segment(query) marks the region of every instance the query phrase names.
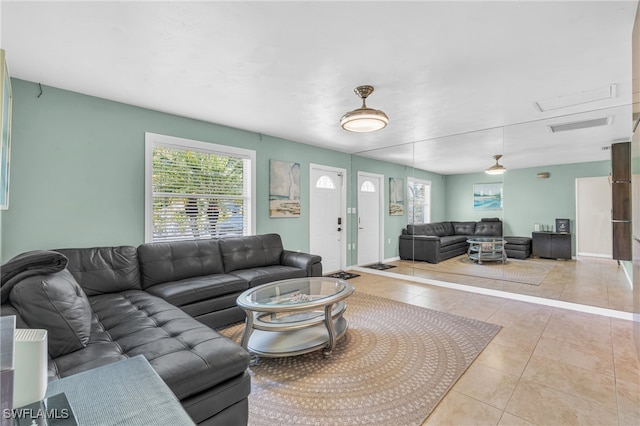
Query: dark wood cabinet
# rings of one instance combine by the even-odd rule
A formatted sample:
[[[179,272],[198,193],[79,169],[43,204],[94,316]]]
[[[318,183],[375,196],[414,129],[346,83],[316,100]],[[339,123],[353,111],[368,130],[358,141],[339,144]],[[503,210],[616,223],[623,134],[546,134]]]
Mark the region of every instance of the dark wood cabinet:
[[[624,143],[616,143],[611,145],[611,158],[612,172],[611,176],[612,196],[612,216],[613,258],[617,260],[632,260],[632,230],[631,221],[632,217],[631,204],[631,150],[629,141]]]
[[[567,233],[541,232],[532,232],[532,255],[538,257],[556,259],[571,259],[572,244],[571,243],[571,234]]]

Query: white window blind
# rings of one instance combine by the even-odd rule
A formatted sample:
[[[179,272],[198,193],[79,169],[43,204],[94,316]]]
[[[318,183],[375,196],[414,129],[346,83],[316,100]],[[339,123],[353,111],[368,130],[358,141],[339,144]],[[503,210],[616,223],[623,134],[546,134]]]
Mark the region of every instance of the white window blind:
[[[230,235],[248,235],[252,232],[254,172],[255,152],[230,147],[151,134],[147,134],[147,170],[147,188],[146,241],[164,241],[215,238]]]
[[[413,224],[430,223],[430,191],[431,183],[432,182],[413,178],[408,178],[407,183],[408,181],[408,223]]]

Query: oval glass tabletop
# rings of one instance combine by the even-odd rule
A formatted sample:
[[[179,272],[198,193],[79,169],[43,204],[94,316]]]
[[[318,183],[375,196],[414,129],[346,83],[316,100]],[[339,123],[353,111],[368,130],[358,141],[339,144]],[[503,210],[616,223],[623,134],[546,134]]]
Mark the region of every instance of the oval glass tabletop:
[[[274,282],[269,284],[262,285],[246,291],[238,297],[237,301],[240,306],[254,310],[260,310],[260,308],[279,308],[309,306],[317,305],[321,306],[330,303],[332,299],[340,300],[353,292],[353,287],[345,281],[333,278],[323,277],[305,277]]]
[[[467,239],[466,243],[482,243],[486,242],[491,243],[506,243],[506,241],[501,237],[474,237]]]

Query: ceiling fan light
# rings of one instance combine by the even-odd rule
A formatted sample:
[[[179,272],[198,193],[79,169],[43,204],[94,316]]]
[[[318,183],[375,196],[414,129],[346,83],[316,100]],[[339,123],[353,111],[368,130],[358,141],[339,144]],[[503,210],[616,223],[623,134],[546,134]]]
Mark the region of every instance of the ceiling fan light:
[[[485,174],[486,173],[490,175],[500,175],[506,172],[506,168],[499,164],[498,161],[502,156],[503,155],[495,155],[492,157],[496,160],[496,164],[485,170]]]
[[[365,99],[375,90],[372,86],[365,85],[356,87],[354,91],[362,100],[362,107],[347,113],[341,118],[340,123],[342,128],[347,131],[356,132],[360,133],[377,131],[386,127],[389,121],[388,116],[382,111],[366,107]]]
[[[503,174],[506,170],[504,167],[500,166],[495,166],[495,165],[485,170],[485,173],[492,175],[498,175]]]
[[[387,126],[389,120],[387,115],[381,111],[369,108],[360,108],[353,111],[346,113],[341,119],[340,123],[342,128],[345,130],[353,132],[371,132],[383,129]]]

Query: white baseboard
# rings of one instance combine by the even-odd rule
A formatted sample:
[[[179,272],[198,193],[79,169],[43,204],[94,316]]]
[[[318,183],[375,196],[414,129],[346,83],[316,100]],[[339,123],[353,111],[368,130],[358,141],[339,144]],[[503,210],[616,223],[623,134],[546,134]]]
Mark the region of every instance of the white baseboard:
[[[609,254],[603,254],[591,253],[587,253],[579,252],[581,253],[577,253],[576,257],[579,256],[591,257],[608,259],[612,259],[612,256]]]

